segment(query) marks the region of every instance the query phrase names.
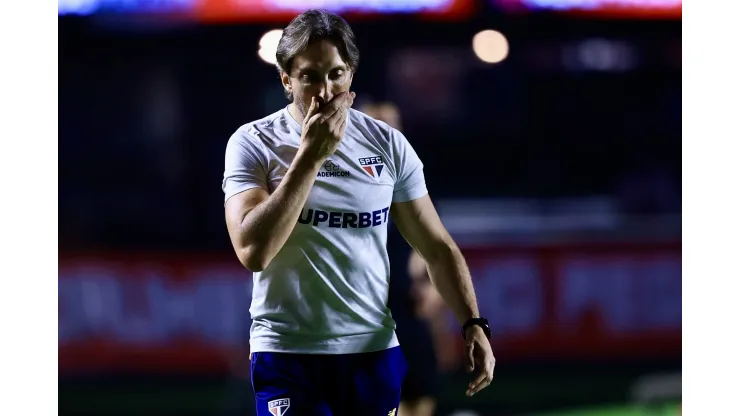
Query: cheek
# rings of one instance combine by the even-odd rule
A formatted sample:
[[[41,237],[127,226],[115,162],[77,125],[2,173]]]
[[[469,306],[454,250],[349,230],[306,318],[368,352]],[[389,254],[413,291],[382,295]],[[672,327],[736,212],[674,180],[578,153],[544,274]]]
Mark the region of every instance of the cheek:
[[[333,83],[331,89],[333,94],[336,94],[347,91],[350,89],[351,83],[351,77],[347,77],[345,78],[337,81]]]
[[[334,84],[331,89],[332,93],[332,95],[336,95],[343,92],[347,91],[349,89],[348,85],[344,84]]]
[[[312,96],[318,95],[319,89],[313,86],[308,85],[296,84],[293,89],[295,97],[303,97],[308,99],[309,101]]]

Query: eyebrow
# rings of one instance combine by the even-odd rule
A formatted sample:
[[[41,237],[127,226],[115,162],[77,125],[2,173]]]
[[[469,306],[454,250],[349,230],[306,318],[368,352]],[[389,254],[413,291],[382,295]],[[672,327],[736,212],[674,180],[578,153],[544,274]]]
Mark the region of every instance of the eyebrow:
[[[312,73],[321,72],[316,68],[312,67],[308,66],[310,67],[298,68],[299,73],[309,73],[314,72]],[[335,71],[338,70],[342,70],[347,71],[348,69],[346,65],[343,64],[332,67],[329,72]]]

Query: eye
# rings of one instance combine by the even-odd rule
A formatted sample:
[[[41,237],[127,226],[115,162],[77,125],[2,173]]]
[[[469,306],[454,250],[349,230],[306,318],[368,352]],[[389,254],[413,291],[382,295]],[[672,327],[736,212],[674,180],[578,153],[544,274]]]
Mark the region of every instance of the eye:
[[[341,78],[344,74],[344,71],[342,70],[334,70],[330,75],[331,78],[333,79],[337,79]]]

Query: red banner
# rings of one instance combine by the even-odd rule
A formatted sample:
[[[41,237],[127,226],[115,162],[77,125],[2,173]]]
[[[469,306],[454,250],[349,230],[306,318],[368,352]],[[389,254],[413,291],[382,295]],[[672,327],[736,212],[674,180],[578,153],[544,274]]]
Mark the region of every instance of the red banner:
[[[550,12],[563,13],[580,17],[588,17],[638,19],[682,19],[682,0],[651,0],[647,1],[625,0],[593,0],[589,1],[577,0],[491,0],[506,11],[513,12],[546,11]]]
[[[490,319],[494,333],[493,343],[498,357],[590,357],[681,355],[681,246],[676,244],[628,245],[547,246],[531,248],[510,248],[490,247],[465,250],[471,268],[482,313]],[[61,256],[59,271],[59,371],[110,370],[183,371],[226,371],[231,356],[245,345],[248,338],[251,277],[230,255],[220,258],[187,254],[156,256],[148,254]],[[457,323],[450,322],[450,336],[459,339]]]
[[[233,22],[286,23],[304,11],[314,8],[326,9],[331,12],[338,13],[351,20],[359,20],[380,17],[384,15],[398,14],[413,15],[422,19],[453,21],[463,20],[472,16],[477,6],[473,0],[449,0],[441,2],[437,0],[392,0],[377,2],[368,2],[361,0],[342,0],[328,2],[324,0],[203,0],[186,6],[177,3],[160,5],[155,9],[122,3],[118,9],[118,13],[133,13],[143,17],[181,19],[210,23]],[[68,13],[75,10],[64,10]]]
[[[492,342],[498,353],[511,357],[602,357],[681,356],[681,243],[664,244],[608,244],[557,246],[530,248],[486,248],[467,250],[466,255],[473,275],[482,315],[489,317],[494,334]]]
[[[186,253],[178,255],[155,255],[147,254],[102,254],[60,257],[59,274],[59,372],[116,369],[116,370],[179,371],[221,371],[227,369],[229,356],[236,350],[242,349],[248,339],[249,321],[248,311],[251,295],[251,276],[233,256],[216,257]]]

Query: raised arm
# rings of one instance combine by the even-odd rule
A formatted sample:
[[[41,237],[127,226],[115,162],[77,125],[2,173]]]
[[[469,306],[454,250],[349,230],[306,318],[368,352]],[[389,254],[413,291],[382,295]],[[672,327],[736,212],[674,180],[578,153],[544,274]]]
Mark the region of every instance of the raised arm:
[[[293,230],[323,162],[335,151],[344,134],[348,109],[352,103],[352,97],[348,92],[337,96],[320,111],[314,98],[303,123],[303,132],[301,145],[285,176],[273,193],[269,194],[266,185],[266,173],[260,172],[261,166],[258,159],[240,144],[232,139],[227,147],[224,186],[226,193],[230,187],[240,190],[227,199],[225,209],[226,222],[232,244],[241,263],[249,270],[256,272],[264,270],[284,245]]]
[[[271,195],[263,188],[253,188],[233,196],[226,202],[225,213],[227,226],[232,244],[241,263],[250,271],[257,272],[264,270],[283,246],[293,230],[313,185],[321,163],[298,153],[282,181]]]

